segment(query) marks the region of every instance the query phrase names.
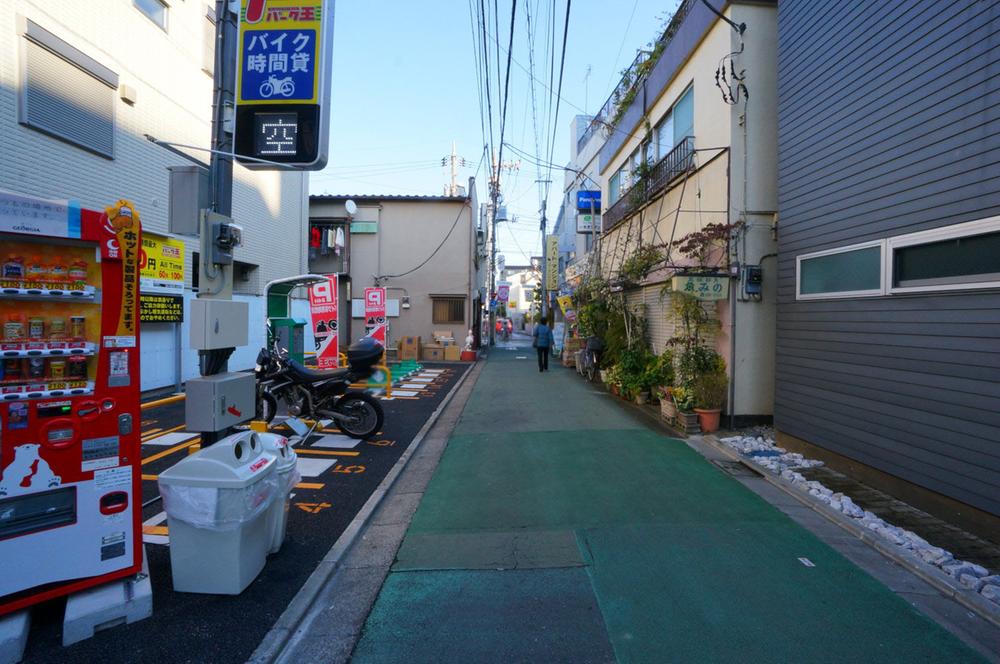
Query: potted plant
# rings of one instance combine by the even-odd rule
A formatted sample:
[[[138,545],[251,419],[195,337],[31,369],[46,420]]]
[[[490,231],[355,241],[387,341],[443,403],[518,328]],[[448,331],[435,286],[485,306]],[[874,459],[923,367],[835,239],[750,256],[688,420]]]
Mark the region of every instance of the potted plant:
[[[695,406],[694,410],[698,415],[699,422],[703,432],[710,433],[718,430],[722,406],[725,402],[728,386],[728,379],[724,371],[713,371],[701,375],[696,378],[693,385]]]
[[[676,415],[673,421],[685,434],[691,434],[700,432],[698,416],[693,410],[695,402],[694,398],[694,394],[692,390],[683,386],[675,386],[671,388],[671,395],[676,411]]]
[[[656,389],[659,399],[661,418],[666,421],[671,422],[675,420],[677,416],[677,409],[673,401],[671,394],[672,388],[668,386],[661,386]]]

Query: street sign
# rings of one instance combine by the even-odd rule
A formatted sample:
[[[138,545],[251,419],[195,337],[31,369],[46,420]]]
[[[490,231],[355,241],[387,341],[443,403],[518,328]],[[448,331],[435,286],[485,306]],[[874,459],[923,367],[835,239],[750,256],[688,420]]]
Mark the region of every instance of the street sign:
[[[329,136],[330,65],[332,50],[334,0],[241,0],[237,68],[236,114],[234,141],[236,154],[283,164],[303,170],[320,170],[326,165]],[[274,165],[238,158],[249,169],[275,169]]]

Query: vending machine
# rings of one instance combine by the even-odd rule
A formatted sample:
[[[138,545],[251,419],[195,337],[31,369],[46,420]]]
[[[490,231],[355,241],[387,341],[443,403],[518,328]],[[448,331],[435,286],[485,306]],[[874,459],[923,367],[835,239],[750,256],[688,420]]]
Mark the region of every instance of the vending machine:
[[[71,203],[38,199],[0,191],[0,496],[0,614],[140,572],[142,562],[140,484],[138,273],[141,233],[139,216],[131,204],[123,200],[103,211],[87,210]]]

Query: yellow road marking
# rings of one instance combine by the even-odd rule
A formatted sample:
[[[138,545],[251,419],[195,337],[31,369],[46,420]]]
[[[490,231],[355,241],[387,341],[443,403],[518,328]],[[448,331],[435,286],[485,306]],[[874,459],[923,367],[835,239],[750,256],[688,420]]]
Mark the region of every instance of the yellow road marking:
[[[142,533],[146,535],[168,535],[168,526],[155,526],[143,525],[142,528]]]
[[[200,443],[201,439],[200,437],[181,443],[153,455],[142,460],[141,464],[145,465],[151,462],[170,455],[176,452]]]
[[[156,428],[151,430],[143,431],[142,434],[143,438],[150,436],[159,432],[162,431],[162,428]]]
[[[314,483],[300,482],[295,485],[295,488],[302,489],[310,489],[317,490],[321,489],[325,487],[325,483]]]
[[[140,409],[145,410],[177,402],[186,399],[186,394],[179,394],[157,400],[148,402],[141,404]]]
[[[142,436],[142,442],[146,442],[151,439],[157,437],[178,431],[184,429],[185,425],[183,424],[166,430],[158,429],[153,432],[144,432]],[[159,432],[158,435],[151,435],[155,432]]]
[[[360,452],[352,451],[319,450],[307,448],[296,448],[296,453],[300,455],[305,453],[310,454],[332,456],[360,456]]]
[[[159,475],[151,474],[142,474],[140,478],[144,481],[153,481],[157,480],[158,476]]]

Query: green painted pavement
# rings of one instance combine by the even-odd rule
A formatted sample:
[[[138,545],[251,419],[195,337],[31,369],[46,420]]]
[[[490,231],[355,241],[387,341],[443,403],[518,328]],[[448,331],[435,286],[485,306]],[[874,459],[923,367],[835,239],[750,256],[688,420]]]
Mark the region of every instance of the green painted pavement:
[[[742,661],[980,661],[974,651],[681,442],[645,429],[573,373],[560,367],[540,375],[533,360],[515,360],[516,352],[492,353],[417,512],[362,635],[354,659],[362,661],[607,661],[609,642],[618,661],[641,662]],[[588,601],[599,607],[602,620],[595,626],[587,609]],[[579,545],[575,554],[567,542],[571,532]],[[808,558],[816,567],[803,566],[799,557]]]

